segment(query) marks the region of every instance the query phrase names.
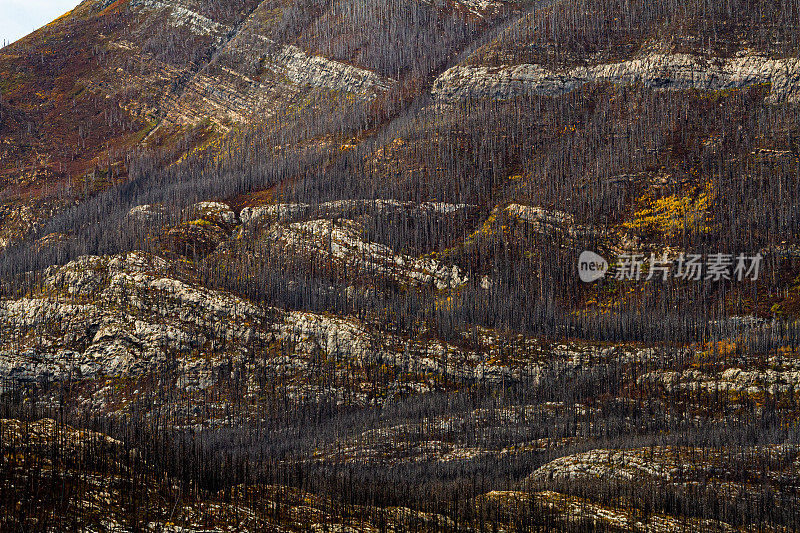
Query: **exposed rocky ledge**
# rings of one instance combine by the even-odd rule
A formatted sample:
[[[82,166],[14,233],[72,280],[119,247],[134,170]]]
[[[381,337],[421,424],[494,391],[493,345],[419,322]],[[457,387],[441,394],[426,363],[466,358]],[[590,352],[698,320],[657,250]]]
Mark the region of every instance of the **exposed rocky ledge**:
[[[592,228],[582,225],[577,224],[574,217],[571,214],[560,211],[546,209],[541,207],[516,204],[510,204],[505,209],[506,213],[516,219],[528,223],[532,229],[544,234],[562,233],[574,238],[586,236],[595,233]]]
[[[536,384],[547,375],[565,375],[580,372],[588,353],[603,360],[595,370],[611,359],[628,357],[625,352],[603,353],[592,347],[560,345],[544,349],[533,339],[520,337],[502,350],[490,331],[481,333],[481,347],[473,350],[435,340],[420,340],[375,330],[367,322],[350,317],[339,317],[303,311],[290,311],[257,305],[226,291],[207,288],[177,277],[175,265],[160,257],[139,252],[111,256],[84,256],[66,265],[44,270],[39,288],[18,299],[0,300],[0,379],[5,387],[18,383],[95,379],[100,387],[106,378],[153,375],[186,392],[206,390],[231,371],[231,364],[244,365],[254,377],[260,364],[290,381],[289,394],[299,397],[328,393],[341,400],[346,392],[353,401],[367,403],[372,384],[366,378],[365,370],[385,365],[396,373],[384,392],[424,392],[438,388],[442,382],[510,383],[524,379]],[[349,390],[318,390],[307,375],[320,353],[330,360],[348,363],[336,366],[341,383],[348,383]],[[114,401],[112,388],[97,391],[87,398],[87,405],[101,410]],[[208,213],[218,214],[217,204],[205,205]],[[651,353],[636,353],[637,361],[651,357]],[[421,264],[415,274],[427,276]],[[252,359],[256,351],[265,357]],[[272,352],[270,346],[284,347]]]
[[[365,241],[361,236],[362,228],[357,222],[346,220],[339,222],[321,219],[284,225],[277,225],[268,235],[269,240],[282,248],[287,248],[294,253],[310,256],[312,259],[325,261],[332,260],[351,268],[355,268],[368,273],[386,275],[404,284],[413,286],[433,284],[437,289],[453,288],[464,284],[469,280],[456,265],[449,266],[430,258],[418,258],[394,253],[389,247],[383,244]]]
[[[769,103],[800,103],[800,58],[772,59],[759,56],[742,56],[729,59],[705,59],[685,54],[654,54],[642,58],[629,61],[574,68],[562,71],[551,70],[540,65],[524,64],[497,68],[457,66],[446,71],[435,81],[432,91],[435,96],[446,101],[455,101],[468,98],[484,98],[505,99],[527,94],[547,96],[558,96],[574,90],[589,82],[608,82],[618,84],[640,84],[654,89],[671,90],[694,89],[712,91],[740,88],[761,84],[771,84]]]
[[[92,446],[105,445],[107,450],[123,450],[123,443],[106,435],[92,431],[78,429],[58,424],[54,419],[43,419],[32,422],[27,422],[14,419],[0,419],[0,450],[7,453],[12,452],[18,452],[24,449],[34,449],[41,452],[51,446],[58,446],[60,454],[77,456],[81,451],[90,449]],[[47,460],[46,454],[43,459]]]
[[[673,371],[658,371],[650,372],[639,377],[637,382],[641,385],[658,386],[671,393],[681,391],[691,392],[698,391],[729,393],[749,395],[757,395],[766,393],[772,395],[783,394],[800,390],[800,366],[797,361],[779,362],[768,361],[770,367],[764,370],[733,368],[729,368],[719,373],[704,372],[696,369],[685,370],[681,372]]]
[[[271,39],[252,31],[248,28],[227,45],[211,66],[192,78],[180,98],[166,102],[169,107],[168,121],[180,124],[195,124],[209,117],[223,129],[233,124],[273,115],[279,109],[289,105],[305,91],[317,89],[350,95],[362,101],[370,101],[391,88],[396,82],[373,71],[317,55],[310,54],[296,46],[277,43]],[[242,57],[259,65],[258,69],[247,68],[242,65]]]
[[[272,221],[277,220],[289,220],[312,217],[327,218],[347,218],[365,214],[407,213],[413,216],[423,216],[468,215],[477,211],[478,207],[474,205],[433,202],[423,202],[417,204],[407,201],[375,199],[377,200],[353,199],[332,201],[323,203],[316,207],[305,203],[278,204],[253,207],[246,207],[241,211],[240,216],[242,223],[247,224],[255,223],[262,220]]]
[[[641,486],[657,487],[660,491],[695,501],[703,500],[718,505],[762,505],[766,502],[773,506],[791,508],[797,495],[797,482],[798,446],[790,443],[736,448],[665,446],[658,446],[630,449],[598,449],[559,458],[537,469],[527,480],[528,487],[537,490],[548,489],[603,501],[608,487],[615,487],[623,496],[615,500],[618,505],[646,508],[648,496],[640,491]]]
[[[547,512],[556,523],[567,524],[577,528],[583,525],[589,530],[608,528],[612,531],[626,531],[640,533],[676,533],[690,531],[709,531],[729,533],[739,530],[722,521],[657,513],[649,514],[640,511],[602,504],[583,498],[549,490],[533,492],[495,490],[477,499],[477,506],[494,505],[503,511],[509,523],[519,516],[520,512],[533,507]]]
[[[446,4],[450,4],[453,8],[475,17],[482,18],[490,18],[500,12],[507,4],[505,1],[485,0],[452,0]],[[424,0],[424,2],[435,7],[440,7],[444,2],[432,0]]]
[[[170,24],[174,27],[185,27],[197,35],[213,35],[218,37],[230,31],[232,27],[228,25],[217,22],[187,7],[176,1],[148,0],[136,0],[131,3],[131,7],[152,12],[163,12],[168,14]]]
[[[687,447],[677,446],[659,446],[630,449],[598,449],[561,457],[540,467],[529,477],[528,482],[534,485],[541,483],[570,483],[579,491],[581,484],[600,481],[607,484],[623,484],[658,483],[691,484],[712,474],[722,483],[727,477],[732,480],[747,474],[756,477],[759,473],[758,465],[761,460],[767,460],[782,464],[789,470],[800,456],[800,446],[787,444],[758,446],[739,449]],[[779,472],[762,472],[767,479],[780,480]]]
[[[324,88],[352,93],[368,99],[374,98],[377,94],[388,90],[395,81],[384,78],[372,71],[357,67],[316,55],[310,55],[294,45],[286,45],[281,47],[275,55],[270,57],[271,63],[265,68],[274,69],[276,73],[285,76],[293,82],[299,85]]]

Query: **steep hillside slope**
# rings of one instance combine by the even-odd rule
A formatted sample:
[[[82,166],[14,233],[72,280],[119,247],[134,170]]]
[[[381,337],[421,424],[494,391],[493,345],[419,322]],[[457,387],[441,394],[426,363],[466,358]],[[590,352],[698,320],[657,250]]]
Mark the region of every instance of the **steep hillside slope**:
[[[798,529],[800,330],[800,2],[772,0],[536,0],[526,1],[424,0],[86,0],[75,11],[0,51],[0,412],[0,505],[9,512],[0,527],[116,530],[513,531],[790,531]],[[586,250],[601,255],[611,270],[593,282],[580,281],[577,258]],[[23,487],[44,487],[39,504],[25,504]],[[760,270],[738,270],[737,258],[759,261]],[[697,277],[685,270],[691,257],[705,262]],[[624,276],[624,259],[642,261]]]
[[[197,148],[207,146],[232,129],[270,124],[296,131],[294,142],[327,142],[325,136],[351,137],[381,121],[409,96],[457,50],[515,7],[501,3],[436,5],[415,2],[390,6],[381,1],[368,5],[262,1],[184,2],[87,0],[67,15],[2,51],[0,66],[3,113],[2,143],[15,157],[4,157],[1,170],[5,203],[18,219],[21,204],[32,202],[36,219],[46,217],[57,207],[100,191],[129,177],[129,154],[146,148],[162,165],[170,164]],[[3,226],[4,244],[20,238],[32,227],[10,218]],[[314,115],[336,125],[314,124]],[[382,16],[386,9],[397,12],[390,20]]]

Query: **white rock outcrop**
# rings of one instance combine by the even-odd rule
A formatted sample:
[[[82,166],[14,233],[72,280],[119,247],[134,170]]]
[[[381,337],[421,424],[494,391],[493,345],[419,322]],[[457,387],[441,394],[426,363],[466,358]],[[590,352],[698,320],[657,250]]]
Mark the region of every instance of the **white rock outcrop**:
[[[533,229],[540,233],[547,234],[556,232],[566,234],[571,237],[579,237],[593,234],[594,230],[589,227],[577,224],[574,217],[570,214],[561,211],[551,210],[535,206],[528,206],[517,204],[511,204],[506,207],[506,213],[514,218],[525,222]]]
[[[524,64],[495,68],[458,66],[445,71],[435,82],[431,92],[441,100],[452,101],[470,98],[484,98],[505,99],[526,94],[557,96],[574,90],[589,82],[608,82],[618,84],[640,84],[654,89],[669,90],[694,89],[712,91],[741,88],[761,84],[771,84],[771,90],[768,101],[772,103],[800,103],[800,58],[776,59],[750,55],[726,59],[706,59],[686,54],[654,54],[628,61],[573,68],[561,71],[552,70],[540,65]]]
[[[294,220],[313,216],[317,218],[351,218],[366,214],[381,214],[404,213],[414,216],[452,216],[465,215],[477,211],[477,206],[469,204],[458,204],[439,202],[423,202],[418,204],[408,201],[376,199],[348,199],[325,202],[315,206],[304,203],[285,203],[243,208],[240,214],[240,218],[243,224],[254,223],[263,220],[273,221],[280,220]]]
[[[159,0],[136,0],[131,3],[131,7],[150,12],[162,12],[167,13],[170,23],[173,27],[185,27],[197,35],[211,35],[218,36],[223,35],[232,29],[231,26],[217,22],[193,10],[179,2],[174,0],[169,1]]]
[[[333,260],[349,268],[358,269],[368,275],[378,274],[387,276],[407,285],[432,285],[439,289],[453,288],[464,284],[469,280],[457,266],[444,264],[434,259],[425,257],[419,258],[394,253],[387,245],[365,241],[361,235],[361,226],[354,221],[344,220],[337,222],[325,219],[310,220],[272,227],[267,237],[270,241],[283,248],[295,251],[316,260]]]
[[[394,84],[393,80],[383,77],[372,71],[316,55],[311,55],[293,45],[286,45],[279,48],[277,52],[268,56],[269,63],[266,67],[284,76],[299,85],[324,88],[351,93],[366,99],[372,99],[378,94],[387,90]]]

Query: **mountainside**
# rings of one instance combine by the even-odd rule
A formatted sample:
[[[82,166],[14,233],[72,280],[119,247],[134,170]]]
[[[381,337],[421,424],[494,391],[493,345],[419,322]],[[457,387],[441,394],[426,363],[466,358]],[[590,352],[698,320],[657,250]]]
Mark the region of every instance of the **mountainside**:
[[[791,531],[798,528],[800,335],[800,2],[772,0],[523,0],[516,2],[477,0],[86,0],[68,14],[0,51],[0,449],[1,529],[43,531],[435,531]]]

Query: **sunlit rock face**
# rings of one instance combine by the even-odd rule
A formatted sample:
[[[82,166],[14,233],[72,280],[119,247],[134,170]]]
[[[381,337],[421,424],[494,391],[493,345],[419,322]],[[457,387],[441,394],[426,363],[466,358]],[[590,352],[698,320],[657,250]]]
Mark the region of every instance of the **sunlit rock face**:
[[[434,83],[433,94],[443,100],[456,101],[468,98],[485,98],[508,99],[524,95],[558,96],[577,89],[585,84],[606,82],[620,85],[637,84],[657,90],[687,90],[718,91],[741,88],[761,84],[770,84],[771,90],[768,101],[772,103],[800,103],[800,60],[795,58],[783,59],[771,59],[760,56],[743,56],[730,59],[706,59],[684,54],[658,54],[624,62],[603,64],[557,71],[539,65],[525,64],[495,68],[457,66],[442,74]]]
[[[299,254],[306,254],[318,261],[332,260],[342,264],[343,268],[350,266],[364,270],[368,274],[379,274],[391,277],[405,284],[414,285],[434,285],[437,289],[454,288],[467,282],[468,278],[463,275],[457,266],[446,266],[433,259],[419,258],[396,254],[387,246],[376,243],[365,242],[360,235],[361,229],[357,223],[349,221],[338,223],[324,219],[289,224],[275,227],[267,238],[282,247],[290,249]]]

